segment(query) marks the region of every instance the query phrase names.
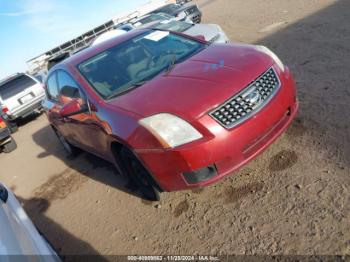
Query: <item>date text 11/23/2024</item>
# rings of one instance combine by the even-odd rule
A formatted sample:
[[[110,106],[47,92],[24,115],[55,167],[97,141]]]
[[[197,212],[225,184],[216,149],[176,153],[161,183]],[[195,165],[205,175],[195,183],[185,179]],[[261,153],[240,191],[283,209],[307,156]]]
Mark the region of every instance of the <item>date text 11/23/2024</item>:
[[[193,256],[195,255],[187,256],[182,256],[170,255],[168,256],[127,256],[128,261],[219,261],[219,258],[215,256],[199,255]]]

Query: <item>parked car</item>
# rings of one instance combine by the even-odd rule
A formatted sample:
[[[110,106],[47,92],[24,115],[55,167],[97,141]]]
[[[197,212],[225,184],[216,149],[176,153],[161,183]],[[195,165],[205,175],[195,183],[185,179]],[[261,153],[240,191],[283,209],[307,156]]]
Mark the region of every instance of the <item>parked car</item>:
[[[47,75],[47,73],[42,71],[40,72],[38,72],[33,75],[33,77],[41,83],[44,83]]]
[[[157,21],[170,20],[175,20],[177,19],[173,16],[163,13],[159,13],[155,14],[151,13],[137,18],[132,19],[126,24],[130,24],[133,28],[137,28],[149,23]]]
[[[196,23],[200,23],[201,22],[202,14],[197,5],[193,3],[182,4],[168,4],[161,7],[151,12],[152,13],[165,13],[172,16],[176,17],[178,21],[179,20],[183,21],[189,18],[192,22]]]
[[[203,35],[206,41],[221,43],[228,43],[229,39],[225,33],[219,25],[213,24],[197,24],[190,22],[181,21],[177,21],[172,17],[168,15],[160,14],[148,14],[150,15],[143,16],[128,23],[118,27],[120,31],[121,30],[129,31],[136,28],[151,28],[169,31],[179,32],[193,36]]]
[[[104,33],[103,33],[97,37],[92,41],[90,45],[93,46],[94,46],[101,43],[113,38],[121,35],[126,33],[126,31],[121,29],[113,29]]]
[[[48,60],[47,67],[48,72],[51,68],[65,59],[71,56],[71,53],[69,52],[63,52],[59,54],[52,57]]]
[[[17,130],[17,126],[15,121],[20,118],[23,118],[37,112],[41,109],[41,103],[45,96],[45,91],[42,84],[39,81],[25,73],[19,73],[0,81],[0,107],[2,108],[2,112],[8,116],[10,124],[11,131],[15,132]]]
[[[50,70],[46,84],[47,98],[44,105],[50,124],[69,155],[74,155],[79,147],[115,164],[119,171],[125,174],[139,186],[145,198],[151,200],[159,199],[158,191],[173,191],[209,185],[230,174],[254,158],[272,143],[289,126],[297,112],[298,107],[295,84],[289,70],[274,53],[265,47],[239,44],[216,44],[178,33],[146,29],[137,29],[97,46],[85,50],[65,60]]]
[[[192,1],[193,0],[176,0],[177,5],[178,4],[182,4],[180,5],[185,4]]]
[[[180,21],[168,20],[163,20],[144,25],[143,27],[156,29],[176,32],[180,32],[194,37],[202,35],[206,41],[210,42],[221,43],[229,43],[230,41],[225,33],[219,25],[213,24],[197,24]]]
[[[54,261],[60,261],[60,260],[56,253],[44,238],[39,233],[33,224],[12,192],[2,184],[0,182],[0,255],[4,261],[10,261],[17,256],[19,257],[14,260],[27,261],[26,258],[32,258],[27,260],[29,261]]]
[[[11,135],[10,129],[8,128],[7,121],[7,116],[0,112],[0,151],[4,152],[5,153],[9,153],[16,149],[17,147],[17,145],[14,139]]]

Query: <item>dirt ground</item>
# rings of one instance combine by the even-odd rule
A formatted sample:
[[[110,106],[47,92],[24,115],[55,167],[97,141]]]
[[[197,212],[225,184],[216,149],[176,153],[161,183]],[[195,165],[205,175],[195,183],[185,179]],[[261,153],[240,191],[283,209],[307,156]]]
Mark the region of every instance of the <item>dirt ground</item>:
[[[300,113],[288,131],[260,156],[240,171],[212,186],[202,189],[163,194],[160,203],[151,203],[141,200],[136,193],[127,188],[122,177],[115,172],[112,166],[97,157],[84,153],[74,160],[66,159],[62,147],[48,126],[45,115],[26,122],[14,136],[19,146],[12,154],[0,154],[1,173],[0,180],[12,188],[37,226],[46,236],[61,255],[72,254],[245,254],[350,254],[350,73],[350,1],[346,0],[246,0],[203,0],[198,3],[203,12],[203,23],[218,23],[233,41],[266,45],[276,52],[291,69],[297,82],[300,105]]]

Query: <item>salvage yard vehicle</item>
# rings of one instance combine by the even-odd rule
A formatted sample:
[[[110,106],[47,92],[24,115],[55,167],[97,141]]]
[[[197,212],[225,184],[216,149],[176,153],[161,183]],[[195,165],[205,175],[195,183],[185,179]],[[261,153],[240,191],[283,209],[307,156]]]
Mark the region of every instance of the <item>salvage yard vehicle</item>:
[[[119,170],[137,184],[145,198],[151,200],[159,200],[159,191],[173,191],[209,185],[232,173],[254,158],[271,144],[289,126],[296,114],[298,107],[295,84],[289,70],[272,51],[265,47],[239,44],[217,44],[174,32],[146,29],[138,29],[130,32],[96,46],[86,49],[62,62],[50,70],[46,84],[47,98],[43,104],[51,126],[69,155],[74,155],[81,148],[114,163]]]
[[[27,261],[24,255],[29,256],[33,256],[32,259],[28,259],[28,261],[60,261],[60,259],[52,248],[44,238],[37,230],[12,192],[2,184],[0,182],[0,255],[4,261],[11,261],[11,255],[14,260],[23,261]],[[16,260],[15,256],[19,256]]]
[[[125,30],[128,26],[127,31],[137,28],[150,28],[170,31],[179,32],[192,36],[203,35],[206,41],[221,43],[226,43],[231,42],[227,36],[220,26],[215,24],[197,24],[190,22],[178,21],[169,16],[162,14],[151,14],[149,15],[143,16],[135,20],[119,27],[119,28],[124,28]]]
[[[188,19],[195,23],[199,23],[201,22],[202,14],[197,5],[193,3],[182,4],[184,5],[176,4],[168,4],[150,12],[155,14],[158,13],[163,13],[176,17],[177,20],[184,21]]]
[[[17,145],[14,139],[11,135],[10,129],[8,128],[6,118],[7,116],[0,112],[0,152],[9,153],[13,151],[17,148]]]
[[[225,33],[219,25],[213,24],[197,24],[180,21],[164,20],[163,21],[159,21],[147,24],[143,27],[146,27],[156,29],[177,32],[181,32],[181,33],[196,37],[197,36],[203,36],[207,42],[224,43],[229,43],[230,41]]]
[[[152,22],[158,21],[169,20],[176,20],[175,17],[172,16],[164,13],[159,13],[155,14],[151,13],[140,17],[135,18],[130,20],[127,24],[133,26],[131,27],[136,28]]]
[[[0,107],[2,108],[2,112],[8,116],[11,130],[13,132],[17,131],[17,127],[16,120],[26,117],[36,112],[39,112],[41,108],[41,103],[45,97],[45,91],[42,84],[36,79],[24,73],[18,73],[0,81]]]

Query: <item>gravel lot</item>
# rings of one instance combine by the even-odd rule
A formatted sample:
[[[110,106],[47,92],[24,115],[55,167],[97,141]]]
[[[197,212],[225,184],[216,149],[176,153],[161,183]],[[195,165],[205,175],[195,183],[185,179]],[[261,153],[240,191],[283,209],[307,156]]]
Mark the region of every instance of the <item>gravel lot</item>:
[[[45,115],[25,121],[14,136],[19,148],[11,154],[0,154],[1,171],[0,180],[12,188],[37,226],[46,236],[61,255],[74,254],[293,254],[350,254],[350,89],[350,12],[350,1],[346,0],[246,0],[203,0],[198,2],[203,12],[203,23],[218,23],[233,41],[266,45],[276,52],[291,69],[297,81],[300,104],[300,112],[296,120],[286,133],[264,153],[240,171],[212,186],[202,189],[163,194],[160,203],[151,203],[141,200],[115,171],[111,165],[94,156],[84,153],[74,160],[66,159],[62,148],[48,125]]]

